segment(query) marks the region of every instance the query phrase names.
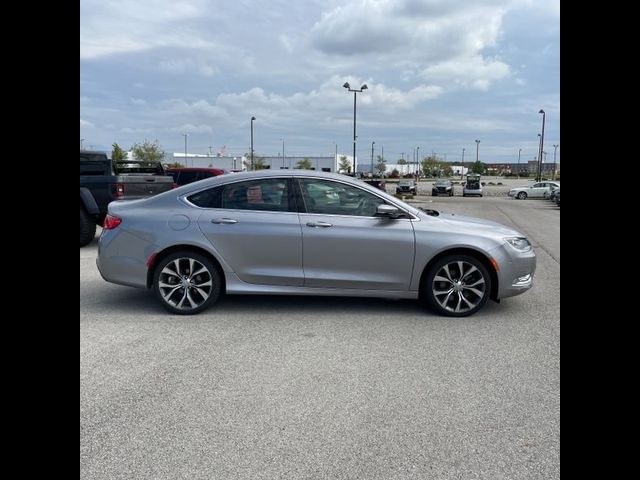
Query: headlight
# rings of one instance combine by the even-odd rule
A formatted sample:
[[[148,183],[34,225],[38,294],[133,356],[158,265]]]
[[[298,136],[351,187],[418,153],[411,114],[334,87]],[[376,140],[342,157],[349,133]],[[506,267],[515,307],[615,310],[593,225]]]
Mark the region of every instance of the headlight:
[[[531,245],[525,237],[512,237],[503,239],[508,243],[514,248],[519,251],[525,252],[531,249]]]

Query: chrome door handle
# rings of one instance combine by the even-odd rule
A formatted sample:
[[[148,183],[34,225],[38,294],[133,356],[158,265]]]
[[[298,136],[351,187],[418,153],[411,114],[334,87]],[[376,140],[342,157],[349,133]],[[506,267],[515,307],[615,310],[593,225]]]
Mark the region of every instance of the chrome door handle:
[[[327,222],[320,221],[318,222],[308,222],[305,224],[309,227],[313,227],[316,228],[320,227],[321,228],[325,228],[332,227],[333,225]]]
[[[218,224],[234,224],[238,222],[239,221],[235,219],[225,218],[220,218],[218,219],[211,219],[211,223]]]

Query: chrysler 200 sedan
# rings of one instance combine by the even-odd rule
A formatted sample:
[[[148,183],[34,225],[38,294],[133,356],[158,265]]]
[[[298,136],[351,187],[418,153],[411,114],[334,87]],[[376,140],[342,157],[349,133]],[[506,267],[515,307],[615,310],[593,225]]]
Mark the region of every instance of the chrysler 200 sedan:
[[[518,231],[491,221],[415,208],[359,180],[344,175],[298,170],[278,171],[264,170],[216,177],[195,182],[146,199],[110,203],[99,243],[97,266],[104,279],[117,284],[152,289],[160,303],[173,314],[196,314],[214,304],[222,294],[260,294],[354,296],[420,299],[438,314],[459,317],[475,313],[490,299],[495,301],[522,293],[531,288],[537,258],[528,240]]]

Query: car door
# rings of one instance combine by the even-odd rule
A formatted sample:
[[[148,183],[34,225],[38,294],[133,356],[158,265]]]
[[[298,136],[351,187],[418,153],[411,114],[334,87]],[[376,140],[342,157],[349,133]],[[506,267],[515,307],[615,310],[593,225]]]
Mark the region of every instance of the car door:
[[[541,198],[544,196],[544,192],[549,188],[547,183],[545,182],[540,182],[535,184],[531,187],[530,196],[533,198]]]
[[[202,231],[215,249],[243,282],[255,284],[293,286],[303,286],[304,278],[302,264],[302,236],[299,217],[293,204],[294,200],[291,190],[291,180],[287,178],[264,178],[262,179],[229,183],[200,193],[200,198],[193,195],[187,199],[197,205],[198,202],[213,207],[205,209],[198,219],[198,223]]]
[[[340,182],[326,179],[300,177],[296,183],[302,210],[300,214],[303,248],[304,286],[309,287],[405,291],[409,289],[413,267],[415,243],[414,231],[410,217],[398,219],[376,217],[376,209],[379,204],[386,203],[384,199],[364,189]]]

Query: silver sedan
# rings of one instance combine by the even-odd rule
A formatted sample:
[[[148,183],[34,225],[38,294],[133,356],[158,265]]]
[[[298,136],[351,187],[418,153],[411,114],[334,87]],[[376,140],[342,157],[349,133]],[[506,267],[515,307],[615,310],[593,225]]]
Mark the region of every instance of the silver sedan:
[[[528,240],[518,231],[491,221],[415,208],[359,180],[344,175],[298,170],[276,171],[264,170],[216,177],[189,184],[147,199],[111,203],[99,242],[97,264],[103,279],[118,284],[152,289],[160,303],[173,314],[192,314],[201,312],[218,300],[221,294],[260,294],[352,296],[421,299],[438,314],[460,317],[476,313],[489,299],[496,300],[520,294],[531,288],[537,258]]]

